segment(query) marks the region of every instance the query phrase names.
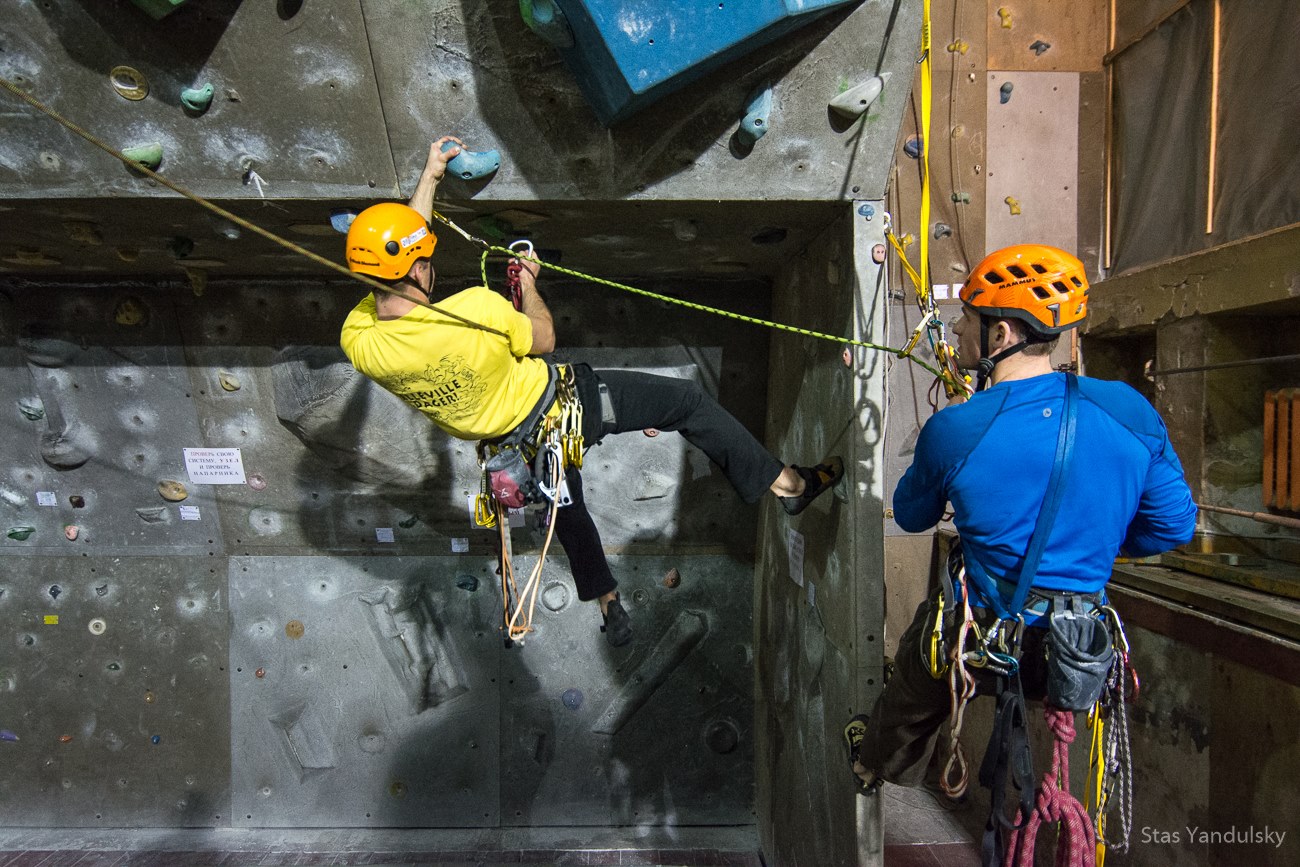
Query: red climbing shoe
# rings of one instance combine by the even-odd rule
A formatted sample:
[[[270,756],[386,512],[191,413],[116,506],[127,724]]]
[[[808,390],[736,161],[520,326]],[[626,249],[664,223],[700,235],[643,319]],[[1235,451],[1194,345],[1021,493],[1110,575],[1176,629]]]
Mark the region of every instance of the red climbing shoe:
[[[833,456],[813,467],[791,466],[805,481],[805,491],[796,497],[778,497],[786,513],[792,516],[800,514],[815,498],[838,483],[843,475],[843,463],[841,457]]]

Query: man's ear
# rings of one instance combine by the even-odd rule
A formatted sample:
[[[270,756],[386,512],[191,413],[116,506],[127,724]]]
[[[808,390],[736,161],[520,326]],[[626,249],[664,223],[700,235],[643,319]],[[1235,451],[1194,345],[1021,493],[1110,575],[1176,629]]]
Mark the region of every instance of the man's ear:
[[[989,338],[989,351],[993,354],[1014,344],[1017,340],[1016,332],[1010,323],[1004,319],[998,319],[993,326]]]

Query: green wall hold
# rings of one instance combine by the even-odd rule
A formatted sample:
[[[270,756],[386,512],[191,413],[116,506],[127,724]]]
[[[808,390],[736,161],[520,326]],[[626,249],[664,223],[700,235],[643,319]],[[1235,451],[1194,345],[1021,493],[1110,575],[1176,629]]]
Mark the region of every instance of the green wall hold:
[[[160,166],[163,156],[163,146],[156,142],[142,145],[125,148],[121,151],[124,156],[143,165],[150,170],[155,170]]]
[[[203,113],[210,107],[214,94],[214,88],[212,84],[208,83],[199,88],[187,88],[182,90],[180,97],[181,102],[185,109],[195,113]]]

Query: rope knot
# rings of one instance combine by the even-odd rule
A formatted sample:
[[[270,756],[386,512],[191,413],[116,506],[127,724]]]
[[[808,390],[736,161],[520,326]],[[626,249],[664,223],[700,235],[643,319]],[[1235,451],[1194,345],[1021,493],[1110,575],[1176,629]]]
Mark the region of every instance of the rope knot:
[[[1057,741],[1067,745],[1073,743],[1076,737],[1076,732],[1074,724],[1074,712],[1044,705],[1044,716],[1049,728]]]

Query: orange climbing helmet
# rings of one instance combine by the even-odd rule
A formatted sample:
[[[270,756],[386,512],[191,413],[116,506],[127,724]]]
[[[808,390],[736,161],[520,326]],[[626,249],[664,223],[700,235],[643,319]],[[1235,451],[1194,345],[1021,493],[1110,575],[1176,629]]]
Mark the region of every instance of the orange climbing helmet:
[[[385,280],[395,280],[406,276],[416,260],[433,254],[437,241],[423,216],[409,206],[398,203],[381,203],[372,206],[358,214],[349,228],[347,236],[347,260],[350,270]]]
[[[1083,264],[1074,256],[1055,247],[1038,244],[1022,244],[1004,248],[989,255],[973,270],[960,293],[961,301],[979,315],[997,318],[1014,318],[1024,322],[1039,338],[1049,338],[1077,326],[1086,319],[1088,286]]]

